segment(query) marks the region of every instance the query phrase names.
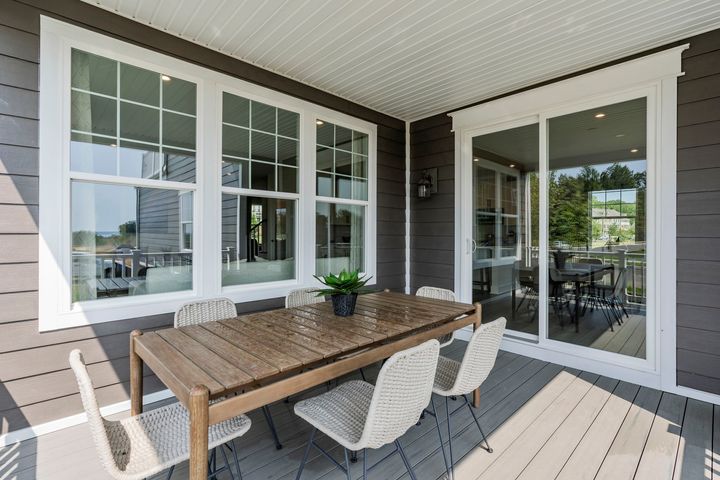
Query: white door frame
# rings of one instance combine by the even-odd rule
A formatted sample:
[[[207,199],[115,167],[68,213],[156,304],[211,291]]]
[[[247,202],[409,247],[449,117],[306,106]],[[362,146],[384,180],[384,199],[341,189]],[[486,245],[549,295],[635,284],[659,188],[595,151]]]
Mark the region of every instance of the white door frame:
[[[676,102],[677,76],[681,75],[681,54],[685,45],[590,73],[452,113],[455,136],[455,272],[455,289],[462,301],[471,301],[471,258],[472,202],[468,201],[472,192],[472,161],[471,140],[474,136],[538,122],[540,133],[540,172],[547,171],[547,140],[546,127],[548,118],[644,96],[648,98],[648,141],[647,150],[648,186],[648,276],[652,292],[648,299],[648,318],[647,359],[637,359],[547,339],[546,322],[541,321],[538,341],[507,337],[503,342],[503,349],[655,388],[672,391],[717,402],[720,397],[676,386],[675,338],[676,334],[675,200],[676,196]],[[547,251],[547,176],[540,174],[540,252]],[[547,269],[541,265],[541,287],[547,283]],[[541,301],[540,319],[546,318],[547,304]],[[548,260],[541,254],[541,264]]]

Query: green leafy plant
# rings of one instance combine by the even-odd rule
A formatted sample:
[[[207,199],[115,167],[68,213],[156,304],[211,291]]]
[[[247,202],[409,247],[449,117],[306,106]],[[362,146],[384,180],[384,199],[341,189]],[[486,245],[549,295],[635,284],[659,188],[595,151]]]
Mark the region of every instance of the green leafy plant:
[[[329,288],[319,289],[316,291],[318,296],[325,295],[346,295],[360,292],[366,284],[372,277],[365,278],[365,276],[360,276],[358,269],[348,273],[345,269],[338,276],[331,273],[322,277],[318,276],[313,276],[319,281]]]

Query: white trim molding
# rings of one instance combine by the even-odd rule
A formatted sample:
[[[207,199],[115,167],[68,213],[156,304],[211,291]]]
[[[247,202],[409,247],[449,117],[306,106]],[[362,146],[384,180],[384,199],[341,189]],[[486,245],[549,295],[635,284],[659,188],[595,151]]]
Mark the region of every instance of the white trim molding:
[[[651,387],[711,401],[720,397],[677,387],[675,354],[676,336],[676,130],[677,77],[682,75],[681,56],[687,44],[640,58],[451,113],[455,135],[455,226],[455,290],[463,301],[472,301],[471,277],[472,273],[469,241],[472,237],[472,202],[468,200],[472,194],[472,140],[475,136],[535,123],[539,124],[540,220],[540,252],[548,252],[547,173],[548,169],[547,122],[551,118],[588,109],[643,97],[647,99],[647,238],[648,278],[646,360],[559,342],[549,338],[545,321],[539,321],[539,334],[533,338],[522,338],[511,331],[503,341],[503,349]],[[540,302],[539,319],[547,318],[547,302]],[[540,286],[547,285],[547,268],[540,268]],[[541,263],[547,263],[547,255],[540,253]]]
[[[187,301],[224,295],[237,303],[285,296],[291,289],[315,285],[315,235],[316,201],[364,206],[364,273],[372,278],[369,284],[376,283],[377,159],[377,125],[309,102],[98,33],[41,16],[40,133],[40,175],[39,262],[39,330],[43,331],[171,312]],[[70,130],[71,52],[73,48],[192,82],[197,88],[196,129],[196,180],[192,183],[133,178],[70,171]],[[70,179],[88,182],[194,192],[193,209],[192,290],[71,302],[72,274],[70,212]],[[222,91],[297,113],[299,117],[298,193],[222,188],[220,175],[222,146]],[[296,201],[295,238],[295,275],[294,279],[229,287],[221,287],[221,196],[224,189],[242,195],[281,198]],[[322,119],[368,135],[367,201],[317,197],[315,187],[316,119]]]

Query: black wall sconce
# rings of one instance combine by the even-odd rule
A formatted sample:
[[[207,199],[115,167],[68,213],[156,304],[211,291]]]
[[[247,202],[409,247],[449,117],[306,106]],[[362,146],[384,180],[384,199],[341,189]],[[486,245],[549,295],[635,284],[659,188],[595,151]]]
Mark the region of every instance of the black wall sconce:
[[[437,193],[437,168],[432,168],[420,172],[420,176],[417,182],[417,198],[430,198],[433,193]]]

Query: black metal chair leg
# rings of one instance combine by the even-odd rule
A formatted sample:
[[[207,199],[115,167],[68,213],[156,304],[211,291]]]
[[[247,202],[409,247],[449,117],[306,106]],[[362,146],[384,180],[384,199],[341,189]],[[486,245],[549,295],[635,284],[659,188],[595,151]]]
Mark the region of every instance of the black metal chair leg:
[[[366,377],[362,368],[359,369],[359,370],[362,380],[367,382],[367,381]]]
[[[451,470],[449,466],[444,447],[444,442],[442,437],[442,433],[436,409],[434,404],[434,400],[431,396],[431,401],[432,413],[435,418],[436,426],[439,437],[441,450],[446,470],[449,477],[451,474]]]
[[[405,454],[405,453],[400,444],[398,440],[397,441],[396,439],[395,444],[402,459],[405,465],[411,479],[412,480],[417,480],[417,477],[415,475],[411,465]],[[348,477],[348,480],[350,480],[350,477]]]
[[[280,443],[278,435],[271,415],[268,407],[264,406],[262,409],[264,415],[272,434],[275,444],[277,450],[282,449],[282,444]]]
[[[347,479],[348,480],[352,480],[352,477],[350,471],[350,462],[348,453],[348,449],[344,448],[345,462],[345,471]]]
[[[445,397],[445,402],[447,422],[448,437],[449,453],[449,477],[451,480],[454,476],[454,463],[452,447],[451,416],[450,418],[449,402],[448,397]]]
[[[168,473],[166,479],[166,480],[170,480],[171,477],[174,471],[175,465],[173,465],[169,468]]]
[[[357,463],[358,457],[357,451],[351,451],[350,458],[351,463]]]
[[[467,405],[480,432],[482,436],[482,438],[486,445],[486,449],[489,453],[493,453],[493,449],[490,446],[487,438],[485,434],[473,409],[470,401],[466,397]]]
[[[230,466],[230,463],[228,459],[227,455],[223,446],[220,446],[219,449],[222,454],[225,465],[225,466],[230,474],[232,480],[236,479],[235,478],[235,477]]]
[[[296,480],[300,480],[301,476],[311,448],[313,444],[314,439],[317,429],[313,429],[310,435],[306,449],[297,474],[296,476]]]
[[[363,449],[363,480],[367,480],[367,449]]]
[[[234,443],[234,440],[230,440],[233,446],[231,449],[234,459],[234,461],[239,480],[242,480],[242,475],[241,473],[239,461],[237,453],[237,448]]]

